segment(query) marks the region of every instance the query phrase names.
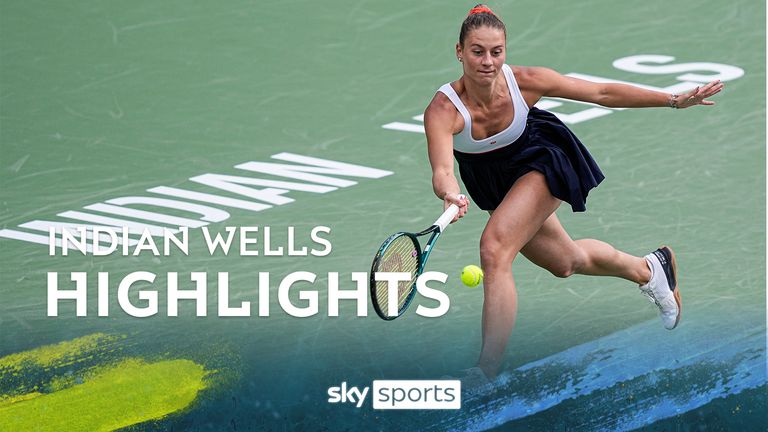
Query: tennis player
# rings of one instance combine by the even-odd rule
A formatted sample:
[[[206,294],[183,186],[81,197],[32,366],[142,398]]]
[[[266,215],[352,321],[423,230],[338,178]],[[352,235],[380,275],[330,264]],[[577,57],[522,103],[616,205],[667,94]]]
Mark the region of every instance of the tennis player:
[[[545,67],[510,66],[506,64],[506,25],[486,6],[481,4],[471,10],[461,26],[455,55],[464,68],[461,78],[441,86],[425,111],[425,125],[434,192],[448,206],[455,203],[460,207],[459,218],[466,214],[470,202],[461,197],[452,159],[458,160],[460,174],[470,196],[477,206],[491,214],[480,240],[480,259],[485,274],[481,351],[477,366],[467,371],[469,381],[487,382],[498,373],[506,345],[515,323],[517,306],[517,295],[511,265],[519,253],[559,278],[577,274],[620,277],[638,284],[641,292],[658,307],[663,324],[668,330],[678,326],[682,307],[677,278],[675,255],[669,247],[663,246],[644,257],[636,257],[617,250],[607,243],[592,239],[571,240],[554,212],[564,200],[576,212],[584,211],[588,193],[604,179],[602,172],[579,139],[553,114],[533,107],[541,97],[557,97],[593,103],[608,107],[664,107],[680,109],[698,105],[714,105],[707,98],[719,92],[724,84],[715,81],[681,95],[651,91],[628,85],[596,83],[567,77]]]

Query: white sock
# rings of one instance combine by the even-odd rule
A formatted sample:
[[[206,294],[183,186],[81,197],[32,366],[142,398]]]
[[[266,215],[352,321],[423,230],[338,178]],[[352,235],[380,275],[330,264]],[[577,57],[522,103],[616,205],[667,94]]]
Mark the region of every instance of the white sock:
[[[650,260],[648,255],[644,257],[646,263],[649,269],[651,274],[649,278],[647,283],[639,286],[641,289],[644,288],[648,288],[648,287],[654,276],[654,267],[651,261]]]

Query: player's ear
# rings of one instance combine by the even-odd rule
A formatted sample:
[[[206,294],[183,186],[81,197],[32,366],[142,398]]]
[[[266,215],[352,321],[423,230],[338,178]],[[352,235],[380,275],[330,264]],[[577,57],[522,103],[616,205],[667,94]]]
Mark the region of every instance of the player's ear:
[[[462,49],[460,43],[457,42],[456,45],[456,56],[459,61],[462,61]]]

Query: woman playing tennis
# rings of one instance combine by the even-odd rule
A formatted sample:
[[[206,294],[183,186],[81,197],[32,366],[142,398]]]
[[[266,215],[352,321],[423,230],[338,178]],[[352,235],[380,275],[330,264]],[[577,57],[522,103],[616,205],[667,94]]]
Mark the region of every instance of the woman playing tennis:
[[[477,206],[491,214],[480,240],[480,259],[485,274],[481,351],[477,366],[467,372],[482,381],[496,376],[516,318],[517,296],[511,264],[520,253],[537,265],[562,278],[575,274],[619,277],[638,284],[641,291],[659,308],[663,325],[669,330],[679,323],[682,306],[678,288],[675,255],[669,247],[662,247],[644,257],[636,257],[617,250],[607,243],[592,239],[571,240],[554,212],[564,200],[577,212],[584,211],[588,192],[602,181],[604,176],[586,149],[567,127],[552,114],[534,107],[541,97],[557,97],[593,103],[608,107],[659,107],[686,108],[696,105],[714,105],[707,98],[719,92],[724,86],[717,80],[681,96],[647,90],[628,85],[595,83],[568,77],[543,67],[510,66],[506,64],[506,30],[502,21],[484,5],[478,5],[469,12],[461,27],[455,54],[463,67],[463,75],[457,80],[442,86],[425,111],[425,125],[434,192],[448,206],[455,203],[461,208],[457,218],[465,215],[469,204],[462,196],[454,172],[453,157],[458,161],[460,174],[470,196]]]

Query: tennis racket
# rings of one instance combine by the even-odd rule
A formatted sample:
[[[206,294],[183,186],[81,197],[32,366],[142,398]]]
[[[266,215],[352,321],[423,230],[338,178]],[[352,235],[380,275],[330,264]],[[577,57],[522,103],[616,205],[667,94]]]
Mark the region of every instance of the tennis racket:
[[[458,213],[459,207],[452,203],[439,218],[428,228],[418,233],[402,232],[395,233],[385,240],[374,257],[371,269],[369,286],[373,305],[377,314],[384,320],[392,320],[402,315],[408,307],[416,294],[416,280],[422,274],[427,260],[438,238]],[[388,282],[383,280],[376,281],[375,276],[377,272],[402,272],[411,274],[410,280],[398,282],[397,305],[390,308],[388,290]],[[428,236],[429,238],[423,250],[418,238]]]

